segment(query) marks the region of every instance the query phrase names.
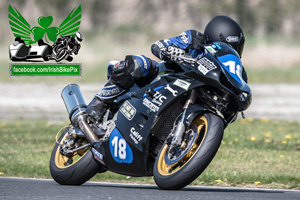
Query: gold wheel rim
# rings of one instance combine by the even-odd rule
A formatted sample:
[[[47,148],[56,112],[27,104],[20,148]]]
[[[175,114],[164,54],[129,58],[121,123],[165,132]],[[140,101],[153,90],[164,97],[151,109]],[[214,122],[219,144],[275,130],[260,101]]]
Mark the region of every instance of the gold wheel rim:
[[[79,161],[87,152],[87,150],[90,148],[86,148],[80,151],[84,151],[85,152],[81,155],[76,152],[71,156],[73,157],[68,157],[61,154],[60,154],[59,150],[59,146],[58,147],[55,154],[55,164],[57,167],[62,169],[70,167]],[[65,134],[65,135],[62,140],[61,140],[59,145],[61,145],[61,144],[66,138],[67,134]],[[72,159],[72,163],[70,164],[68,164],[68,162],[71,158]]]
[[[207,119],[203,116],[200,117],[195,119],[194,119],[192,123],[193,124],[197,126],[197,135],[195,141],[193,145],[189,151],[182,159],[175,163],[171,165],[168,165],[165,161],[165,156],[169,147],[169,145],[165,144],[158,159],[158,163],[157,165],[159,174],[163,175],[164,176],[168,176],[173,174],[177,172],[185,166],[194,156],[201,146],[205,137],[206,137],[207,129]],[[202,138],[201,141],[197,143],[199,136],[203,137]],[[183,164],[181,163],[183,160]]]

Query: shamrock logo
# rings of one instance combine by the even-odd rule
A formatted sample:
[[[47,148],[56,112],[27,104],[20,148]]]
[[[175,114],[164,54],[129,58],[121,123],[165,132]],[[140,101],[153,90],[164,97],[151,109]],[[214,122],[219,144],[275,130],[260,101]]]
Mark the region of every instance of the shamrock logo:
[[[38,22],[41,27],[37,27],[37,26],[32,28],[31,31],[34,36],[34,40],[37,41],[45,36],[45,39],[47,43],[49,43],[48,39],[54,43],[56,40],[59,33],[59,28],[57,27],[48,27],[52,24],[53,20],[52,16],[49,16],[47,17],[42,16],[38,18]]]
[[[50,27],[53,21],[53,16],[42,16],[38,18],[38,24],[41,26],[36,26],[32,28],[30,25],[19,12],[16,8],[12,8],[10,4],[8,9],[9,13],[8,15],[9,19],[9,23],[12,31],[15,37],[20,37],[25,43],[27,45],[35,43],[39,40],[44,38],[48,44],[50,40],[54,43],[59,35],[64,36],[74,36],[76,32],[78,32],[81,20],[81,5],[73,9],[60,25],[59,27]],[[33,35],[33,40],[31,39],[31,34]]]

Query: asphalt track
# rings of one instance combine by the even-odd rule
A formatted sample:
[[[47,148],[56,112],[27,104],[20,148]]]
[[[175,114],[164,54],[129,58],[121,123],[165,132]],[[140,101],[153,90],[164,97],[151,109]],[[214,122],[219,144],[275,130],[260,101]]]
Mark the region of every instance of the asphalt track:
[[[209,187],[193,186],[189,186],[177,191],[169,191],[161,190],[155,185],[124,184],[112,183],[86,182],[86,184],[79,186],[63,186],[56,183],[52,180],[42,179],[10,178],[0,177],[0,200],[66,200],[86,200],[90,199],[109,200],[141,200],[139,199],[148,200],[164,200],[168,199],[175,200],[192,200],[196,199],[207,200],[222,200],[226,199],[235,200],[300,200],[300,190],[282,190],[262,189],[240,188]]]

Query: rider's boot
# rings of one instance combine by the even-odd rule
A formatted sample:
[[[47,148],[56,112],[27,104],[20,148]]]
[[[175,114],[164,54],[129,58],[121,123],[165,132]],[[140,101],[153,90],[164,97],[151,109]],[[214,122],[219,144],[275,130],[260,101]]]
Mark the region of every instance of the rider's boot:
[[[104,88],[102,88],[100,92],[96,94],[93,100],[91,101],[86,110],[88,117],[93,123],[97,122],[101,119],[104,114],[105,110],[109,107],[116,98],[125,92],[125,90],[118,86],[112,83],[113,82],[109,79],[107,83],[105,84]]]
[[[108,106],[103,100],[96,96],[95,96],[93,100],[91,101],[86,109],[86,112],[90,121],[92,121],[94,123],[98,122],[101,118],[103,116],[104,112]]]

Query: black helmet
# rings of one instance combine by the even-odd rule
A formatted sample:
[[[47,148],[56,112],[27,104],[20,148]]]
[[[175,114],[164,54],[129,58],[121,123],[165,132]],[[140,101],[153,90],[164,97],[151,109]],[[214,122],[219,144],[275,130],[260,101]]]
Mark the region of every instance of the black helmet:
[[[205,28],[204,32],[205,38],[206,43],[216,42],[219,41],[224,42],[231,45],[238,53],[241,57],[243,51],[245,39],[243,32],[239,24],[232,19],[226,16],[216,16],[209,22]]]

